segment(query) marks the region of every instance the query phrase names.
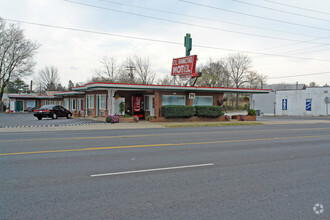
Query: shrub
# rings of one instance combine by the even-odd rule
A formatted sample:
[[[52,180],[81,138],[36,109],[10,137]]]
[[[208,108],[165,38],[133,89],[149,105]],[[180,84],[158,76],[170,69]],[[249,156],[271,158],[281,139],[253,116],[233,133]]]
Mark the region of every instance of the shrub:
[[[139,121],[139,117],[138,116],[134,116],[133,120],[134,118],[134,121],[138,122]]]
[[[223,108],[220,106],[195,106],[196,111],[196,115],[199,117],[215,118],[219,117],[224,114]]]
[[[118,123],[119,121],[119,119],[120,117],[116,115],[109,115],[107,116],[106,117],[106,122],[109,123]]]
[[[248,112],[248,115],[251,116],[256,116],[256,110],[252,109],[251,108]]]
[[[171,105],[170,105],[166,106],[163,106],[162,109],[162,115],[166,118],[188,118],[194,116],[195,110],[196,109],[192,106]]]

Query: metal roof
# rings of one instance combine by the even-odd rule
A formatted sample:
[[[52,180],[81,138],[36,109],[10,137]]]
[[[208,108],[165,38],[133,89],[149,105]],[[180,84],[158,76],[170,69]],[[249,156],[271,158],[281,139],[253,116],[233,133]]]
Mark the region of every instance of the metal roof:
[[[74,91],[84,91],[102,89],[106,89],[129,90],[159,90],[176,91],[180,91],[203,92],[214,92],[239,93],[268,93],[272,90],[266,89],[259,89],[237,88],[215,87],[208,87],[186,86],[164,85],[155,85],[135,84],[113,83],[99,82],[95,82],[93,83],[85,84],[85,85],[73,88]]]

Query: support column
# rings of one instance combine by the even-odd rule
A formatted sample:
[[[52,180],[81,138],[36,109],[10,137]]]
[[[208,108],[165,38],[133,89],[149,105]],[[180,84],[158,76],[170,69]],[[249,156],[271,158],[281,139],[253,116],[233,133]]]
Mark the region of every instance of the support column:
[[[160,113],[161,106],[162,104],[160,98],[160,92],[157,90],[155,90],[154,93],[154,99],[155,103],[154,110],[155,111],[154,114],[156,117],[160,117],[161,116]]]
[[[109,115],[113,115],[115,111],[115,106],[114,99],[113,97],[116,91],[117,90],[111,89],[106,90],[108,91],[108,100],[107,104],[109,105],[107,105],[108,113]]]

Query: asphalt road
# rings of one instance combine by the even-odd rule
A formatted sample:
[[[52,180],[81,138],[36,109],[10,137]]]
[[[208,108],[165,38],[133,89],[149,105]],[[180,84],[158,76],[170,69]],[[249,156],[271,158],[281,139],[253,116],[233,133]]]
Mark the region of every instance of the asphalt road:
[[[307,125],[266,125],[256,126],[187,128],[91,131],[84,131],[0,133],[0,219],[330,219],[330,126],[326,124],[309,124]],[[313,207],[318,203],[324,205],[322,210],[319,205],[314,213]]]
[[[81,118],[76,118],[68,119],[65,117],[59,117],[58,119],[54,120],[50,118],[43,118],[42,120],[38,120],[37,118],[33,116],[33,113],[13,113],[9,114],[5,113],[0,113],[0,128],[25,127],[39,127],[60,126],[80,125],[100,123],[103,123],[99,121],[94,121],[89,119]]]

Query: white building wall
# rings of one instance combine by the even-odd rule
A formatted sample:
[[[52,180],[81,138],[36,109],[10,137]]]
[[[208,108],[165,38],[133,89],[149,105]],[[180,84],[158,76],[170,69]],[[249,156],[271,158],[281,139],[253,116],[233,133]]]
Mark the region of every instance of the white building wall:
[[[329,114],[330,108],[329,103],[325,103],[325,98],[330,96],[330,90],[329,86],[324,88],[308,88],[305,90],[278,91],[276,91],[276,110],[275,108],[276,115],[300,116],[325,116]],[[306,111],[306,99],[311,99],[312,101],[311,107],[311,111]],[[287,100],[287,110],[282,110],[282,102],[283,98]],[[328,106],[328,111],[327,109]]]
[[[250,107],[250,108],[255,110],[259,110],[261,115],[274,115],[275,113],[275,92],[271,92],[268,94],[251,94]]]

